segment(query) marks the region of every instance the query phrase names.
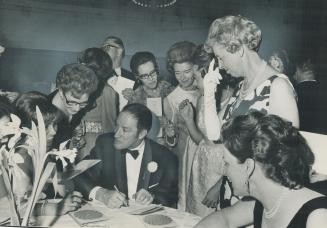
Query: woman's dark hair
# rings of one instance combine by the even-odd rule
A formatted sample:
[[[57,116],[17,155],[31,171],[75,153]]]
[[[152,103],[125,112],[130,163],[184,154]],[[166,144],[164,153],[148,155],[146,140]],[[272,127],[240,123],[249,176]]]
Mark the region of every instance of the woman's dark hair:
[[[295,67],[292,61],[291,61],[289,56],[286,50],[282,49],[275,51],[270,55],[276,57],[280,59],[283,65],[284,69],[282,73],[289,77],[291,80],[291,76],[295,73]]]
[[[296,128],[293,127],[292,124],[275,115],[264,115],[256,111],[246,115],[242,115],[235,118],[224,124],[222,130],[222,134],[223,142],[227,149],[242,163],[248,158],[253,159],[261,164],[266,177],[282,185],[291,189],[296,189],[302,187],[309,182],[309,174],[314,161],[314,155],[306,141]]]
[[[0,119],[4,117],[5,117],[5,116],[10,118],[10,114],[13,113],[15,113],[15,108],[11,103],[8,98],[4,96],[0,96]]]
[[[95,106],[95,101],[102,93],[103,89],[106,84],[108,79],[114,75],[113,72],[113,64],[111,59],[109,55],[103,50],[99,48],[96,48],[92,47],[94,48],[89,48],[82,52],[82,54],[78,59],[79,63],[83,64],[94,71],[98,79],[98,85],[96,91],[90,95],[89,100],[89,102],[92,108],[94,104]]]
[[[91,69],[95,72],[97,76],[99,81],[105,81],[112,76],[113,76],[113,71],[112,66],[113,64],[111,59],[109,55],[103,50],[102,49],[93,47],[94,48],[89,48],[83,51],[81,55],[81,56],[78,57],[78,62],[85,65]]]
[[[32,91],[21,94],[18,98],[15,103],[17,112],[17,114],[20,118],[23,126],[30,127],[32,120],[36,124],[38,124],[37,120],[36,111],[36,106],[38,106],[43,116],[45,127],[47,127],[52,124],[56,125],[63,117],[63,113],[56,107],[51,103],[47,96],[37,91]]]
[[[208,53],[205,49],[204,45],[202,44],[200,45],[198,45],[195,50],[193,56],[193,60],[194,64],[198,66],[199,68],[203,68],[207,70],[206,71],[208,70],[210,63],[214,57],[215,57],[213,53]],[[204,77],[204,74],[200,76]]]
[[[135,77],[136,76],[138,75],[138,67],[143,64],[148,62],[152,62],[154,66],[157,73],[159,73],[159,67],[156,59],[153,53],[149,52],[136,52],[132,57],[130,61],[130,68]],[[134,90],[139,87],[142,83],[140,80],[135,80]]]
[[[130,63],[130,68],[134,75],[138,75],[138,67],[143,64],[148,62],[152,62],[154,66],[158,73],[158,65],[155,57],[153,53],[149,52],[136,52],[132,57]]]
[[[124,107],[121,112],[128,112],[133,115],[136,120],[138,121],[137,126],[138,130],[146,130],[149,132],[152,126],[152,114],[150,110],[145,106],[141,104],[135,103],[131,103],[133,104],[129,104]]]

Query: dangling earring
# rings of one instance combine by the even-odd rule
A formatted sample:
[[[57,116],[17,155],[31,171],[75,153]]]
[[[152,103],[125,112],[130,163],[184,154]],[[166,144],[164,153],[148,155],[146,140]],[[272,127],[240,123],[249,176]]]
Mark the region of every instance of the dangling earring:
[[[247,178],[245,182],[245,184],[247,188],[247,194],[250,195],[250,191],[249,178]]]
[[[241,45],[242,51],[241,57],[243,57],[244,53],[244,47],[242,46]]]

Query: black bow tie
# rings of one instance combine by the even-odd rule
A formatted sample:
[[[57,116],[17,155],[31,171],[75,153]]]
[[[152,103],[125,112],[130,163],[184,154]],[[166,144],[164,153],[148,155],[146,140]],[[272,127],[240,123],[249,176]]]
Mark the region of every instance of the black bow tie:
[[[125,149],[121,151],[123,154],[129,153],[134,159],[138,159],[137,158],[139,154],[139,151],[137,150],[133,150]]]

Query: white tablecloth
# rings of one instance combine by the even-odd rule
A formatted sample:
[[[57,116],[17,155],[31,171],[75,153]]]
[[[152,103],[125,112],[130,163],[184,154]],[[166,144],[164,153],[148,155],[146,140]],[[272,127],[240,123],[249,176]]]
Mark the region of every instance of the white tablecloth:
[[[165,215],[171,218],[174,221],[165,225],[150,225],[144,222],[143,218],[148,215],[139,216],[141,215],[131,215],[126,213],[127,208],[115,209],[109,209],[104,205],[98,202],[92,202],[91,204],[94,208],[102,213],[109,218],[107,221],[104,221],[95,223],[91,223],[83,227],[99,227],[122,228],[155,228],[153,227],[162,228],[173,228],[177,227],[184,228],[189,228],[194,226],[201,218],[198,216],[188,213],[171,208],[164,207],[164,210],[159,211],[151,214],[158,214]],[[61,217],[42,216],[38,217],[33,225],[40,226],[67,227],[76,228],[80,227],[76,221],[69,215],[59,216]]]

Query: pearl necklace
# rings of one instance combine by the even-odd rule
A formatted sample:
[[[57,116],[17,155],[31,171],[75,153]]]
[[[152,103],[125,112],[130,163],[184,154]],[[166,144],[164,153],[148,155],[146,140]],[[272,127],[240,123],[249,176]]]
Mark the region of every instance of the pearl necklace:
[[[249,93],[249,92],[253,90],[253,88],[249,85],[250,86],[246,86],[245,81],[244,79],[242,86],[240,90],[239,96],[242,101]],[[259,79],[261,78],[261,74],[263,73],[266,68],[267,64],[267,62],[263,60],[263,61],[256,75],[255,79],[259,78]],[[252,84],[254,84],[253,82]]]
[[[263,214],[264,212],[264,217],[267,219],[269,219],[275,216],[277,213],[284,198],[289,191],[288,189],[284,189],[282,193],[281,193],[279,198],[277,200],[273,207],[269,210],[264,209]]]

